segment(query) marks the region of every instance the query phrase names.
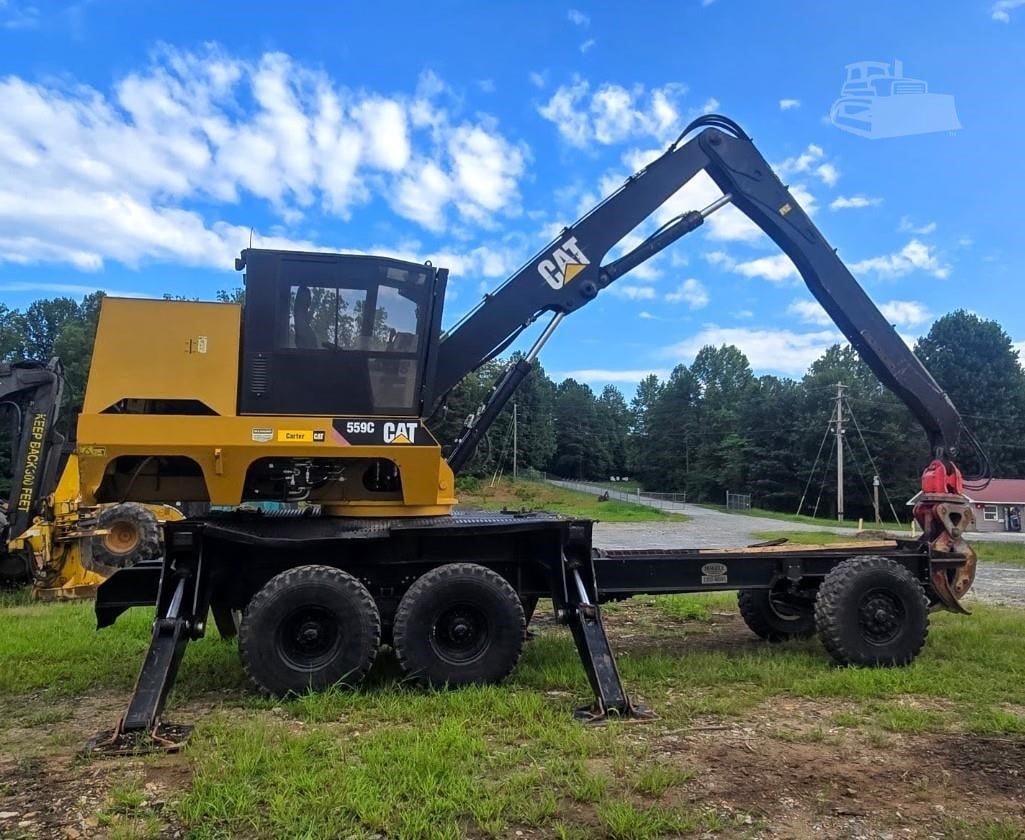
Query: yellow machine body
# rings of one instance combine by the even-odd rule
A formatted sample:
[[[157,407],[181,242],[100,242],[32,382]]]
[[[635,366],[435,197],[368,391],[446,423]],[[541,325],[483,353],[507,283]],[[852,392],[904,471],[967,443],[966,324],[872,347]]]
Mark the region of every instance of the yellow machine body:
[[[94,505],[127,498],[146,503],[204,502],[228,507],[268,498],[251,489],[256,471],[286,463],[296,470],[331,468],[333,477],[294,500],[319,504],[331,514],[359,517],[433,516],[450,513],[455,502],[453,474],[421,418],[377,416],[343,417],[238,413],[242,307],[236,304],[107,298],[102,303],[84,406],[77,425],[83,502]],[[370,479],[381,470],[391,471],[398,479],[384,489]]]

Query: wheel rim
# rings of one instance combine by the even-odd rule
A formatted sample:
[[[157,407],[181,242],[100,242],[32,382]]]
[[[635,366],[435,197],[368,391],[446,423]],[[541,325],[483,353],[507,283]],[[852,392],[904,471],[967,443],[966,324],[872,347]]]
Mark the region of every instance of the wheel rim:
[[[278,648],[286,662],[295,670],[310,671],[318,670],[333,659],[341,644],[341,634],[338,620],[334,613],[323,607],[311,605],[294,610],[280,625],[277,636]]]
[[[489,647],[491,635],[491,628],[486,614],[474,604],[460,603],[447,608],[439,614],[433,625],[431,633],[431,644],[436,654],[447,663],[456,665],[469,663],[479,658]]]
[[[781,594],[770,591],[768,595],[768,601],[769,607],[774,616],[780,620],[786,622],[795,622],[801,620],[805,614],[798,608],[793,605],[786,602]]]
[[[868,643],[879,646],[890,643],[900,634],[906,615],[903,603],[894,593],[880,589],[875,589],[866,593],[861,599],[858,611],[858,619],[864,638]]]
[[[109,533],[105,536],[104,545],[112,554],[129,554],[137,548],[141,538],[138,530],[132,523],[124,521],[117,521],[109,524]]]

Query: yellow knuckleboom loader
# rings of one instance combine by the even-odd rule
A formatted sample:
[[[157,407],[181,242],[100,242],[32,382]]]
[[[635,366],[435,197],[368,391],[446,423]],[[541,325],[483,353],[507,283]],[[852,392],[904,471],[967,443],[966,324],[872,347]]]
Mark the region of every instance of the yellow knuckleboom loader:
[[[163,563],[137,565],[112,575],[96,592],[98,626],[106,627],[131,606],[157,604],[151,643],[127,710],[115,730],[96,742],[114,748],[147,731],[163,746],[180,745],[184,732],[162,726],[162,710],[189,641],[204,636],[210,612],[222,635],[237,635],[243,668],[260,691],[280,696],[333,686],[358,686],[387,642],[409,680],[436,687],[499,682],[515,668],[537,598],[551,598],[556,620],[570,628],[595,698],[585,719],[646,714],[624,690],[603,626],[599,604],[636,595],[736,589],[744,621],[758,636],[776,641],[818,634],[832,659],[844,665],[906,665],[925,644],[930,608],[964,611],[958,601],[972,584],[976,559],[964,537],[972,516],[955,458],[962,447],[980,449],[954,405],[877,308],[744,131],[729,118],[707,114],[694,121],[667,150],[538,252],[460,321],[441,331],[447,269],[383,256],[246,249],[235,263],[245,274],[245,304],[104,299],[78,435],[83,501],[87,504],[197,502],[224,509],[166,525]],[[729,205],[768,235],[792,261],[806,285],[878,378],[900,398],[923,427],[930,457],[915,515],[924,533],[915,541],[898,537],[840,545],[612,550],[592,545],[592,521],[541,513],[455,512],[454,478],[525,377],[545,343],[565,318],[602,296],[602,291]],[[503,353],[535,320],[549,317],[527,354],[513,361],[447,452],[427,427],[451,390],[470,372]],[[722,193],[713,203],[669,218],[633,249],[610,260],[612,249],[703,171]],[[239,510],[249,501],[292,504],[280,512]]]

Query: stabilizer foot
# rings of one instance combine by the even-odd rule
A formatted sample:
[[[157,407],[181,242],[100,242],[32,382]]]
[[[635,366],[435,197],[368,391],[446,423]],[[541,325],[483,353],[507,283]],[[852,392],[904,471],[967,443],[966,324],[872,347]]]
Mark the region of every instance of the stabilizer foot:
[[[625,711],[615,710],[600,710],[593,706],[589,707],[580,707],[574,711],[574,720],[589,726],[603,726],[612,721],[627,723],[644,723],[656,721],[660,717],[652,710],[643,704],[631,702]]]
[[[125,732],[120,724],[114,729],[103,730],[88,741],[83,751],[84,755],[111,757],[179,752],[185,745],[193,729],[192,725],[181,725],[169,723],[160,723],[152,731],[137,731]]]

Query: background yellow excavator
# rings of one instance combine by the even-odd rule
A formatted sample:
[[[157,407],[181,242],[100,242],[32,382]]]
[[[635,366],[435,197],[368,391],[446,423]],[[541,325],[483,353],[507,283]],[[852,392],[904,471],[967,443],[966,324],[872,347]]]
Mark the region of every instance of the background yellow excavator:
[[[0,409],[10,422],[11,469],[9,498],[0,502],[0,583],[16,586],[31,583],[34,598],[50,600],[92,597],[98,585],[117,570],[161,556],[161,524],[183,518],[176,507],[122,502],[88,506],[81,505],[78,457],[56,429],[64,386],[61,364],[55,359],[46,364],[34,362],[0,364]]]

